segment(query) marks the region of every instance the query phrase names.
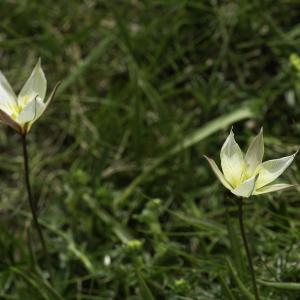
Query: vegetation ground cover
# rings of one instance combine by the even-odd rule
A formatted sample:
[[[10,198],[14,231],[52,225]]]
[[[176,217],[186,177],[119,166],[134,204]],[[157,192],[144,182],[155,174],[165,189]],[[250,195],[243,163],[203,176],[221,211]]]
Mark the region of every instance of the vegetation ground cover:
[[[203,153],[218,160],[220,148],[233,124],[239,144],[246,146],[263,125],[267,159],[292,154],[299,148],[300,118],[299,94],[300,80],[297,56],[300,50],[300,9],[298,0],[274,1],[207,1],[190,0],[92,1],[5,1],[0,1],[0,68],[16,89],[20,88],[40,56],[51,89],[59,79],[63,81],[55,99],[43,117],[34,126],[28,137],[31,177],[35,199],[39,201],[40,217],[54,268],[53,287],[47,283],[46,263],[37,236],[32,244],[36,260],[41,268],[38,272],[32,270],[26,240],[31,221],[24,184],[20,136],[2,125],[0,129],[0,193],[0,299],[74,299],[78,300],[143,299],[201,300],[216,299],[244,299],[252,287],[238,229],[236,205],[227,195],[203,158]],[[245,205],[245,221],[262,299],[298,300],[300,296],[299,191],[298,186],[285,192],[256,196]],[[300,177],[298,156],[285,175],[285,181],[297,185]]]

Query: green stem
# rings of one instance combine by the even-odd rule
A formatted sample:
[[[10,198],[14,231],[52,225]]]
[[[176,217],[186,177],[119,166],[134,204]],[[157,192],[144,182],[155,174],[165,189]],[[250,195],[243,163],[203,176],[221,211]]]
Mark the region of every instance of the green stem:
[[[28,200],[32,215],[34,225],[38,234],[43,250],[45,259],[46,259],[48,266],[50,275],[52,269],[49,255],[44,237],[42,231],[41,226],[39,225],[37,213],[37,207],[36,203],[33,199],[31,188],[29,172],[29,161],[28,156],[27,145],[26,134],[24,134],[20,137],[22,137],[23,156],[24,162],[24,173],[26,189],[27,189]]]
[[[244,227],[243,216],[243,199],[240,199],[237,201],[238,205],[238,209],[239,223],[242,237],[244,246],[245,248],[249,266],[249,268],[251,276],[255,298],[257,300],[261,299],[259,297],[256,281],[255,274],[253,266],[252,258],[247,240]]]

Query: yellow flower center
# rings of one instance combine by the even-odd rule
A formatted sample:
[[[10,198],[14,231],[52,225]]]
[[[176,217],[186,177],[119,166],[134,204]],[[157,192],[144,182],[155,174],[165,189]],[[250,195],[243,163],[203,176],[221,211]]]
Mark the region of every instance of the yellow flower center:
[[[235,188],[236,187],[243,183],[245,181],[258,174],[260,170],[260,165],[256,167],[256,169],[252,173],[251,170],[250,165],[243,162],[242,167],[242,171],[240,179],[234,180],[233,184]]]
[[[25,96],[21,99],[15,104],[10,103],[9,108],[10,106],[11,112],[12,110],[11,117],[15,120],[16,120],[18,116],[23,109],[28,103],[30,98],[28,97],[30,96]]]

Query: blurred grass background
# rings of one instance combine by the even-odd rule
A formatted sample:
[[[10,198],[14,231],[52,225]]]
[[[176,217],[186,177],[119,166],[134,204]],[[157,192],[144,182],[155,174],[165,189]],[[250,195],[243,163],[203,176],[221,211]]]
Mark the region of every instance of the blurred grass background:
[[[44,271],[35,272],[30,267],[26,231],[31,221],[24,187],[20,137],[10,129],[1,125],[0,144],[1,201],[0,206],[0,299],[8,299],[144,300],[163,299],[181,300],[196,299],[247,299],[242,287],[251,287],[236,221],[236,206],[223,198],[224,191],[201,155],[206,154],[218,160],[220,148],[233,123],[238,142],[245,147],[251,137],[264,127],[267,159],[290,155],[299,148],[300,118],[299,94],[300,70],[296,63],[300,48],[300,6],[297,0],[273,1],[124,0],[117,1],[75,0],[69,1],[5,0],[0,2],[0,68],[17,91],[21,87],[39,56],[42,60],[50,90],[59,79],[64,81],[47,112],[34,126],[29,136],[31,173],[34,195],[41,207],[40,215],[55,271],[53,287],[47,285],[44,259],[38,239],[33,243],[36,259]],[[269,286],[263,282],[258,285],[263,299],[300,299],[300,286],[283,286],[281,282],[300,282],[299,187],[283,192],[253,198],[246,206],[246,222],[258,279],[280,283]],[[300,176],[297,159],[284,176],[286,182],[297,184]]]

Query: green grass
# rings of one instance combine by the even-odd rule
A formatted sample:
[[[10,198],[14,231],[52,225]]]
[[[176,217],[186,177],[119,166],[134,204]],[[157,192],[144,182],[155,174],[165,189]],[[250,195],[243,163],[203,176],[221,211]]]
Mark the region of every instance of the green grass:
[[[245,146],[251,137],[264,127],[267,158],[275,158],[291,154],[299,147],[300,122],[300,76],[290,62],[290,54],[300,54],[299,1],[200,1],[196,0],[86,1],[5,1],[0,1],[0,68],[16,89],[20,88],[37,60],[41,56],[50,90],[60,79],[63,83],[49,109],[34,126],[28,137],[32,183],[35,197],[40,203],[40,216],[54,268],[53,287],[47,283],[46,261],[36,234],[32,246],[40,269],[32,270],[26,234],[31,222],[24,184],[20,137],[2,124],[0,130],[0,191],[0,299],[47,300],[110,300],[114,299],[143,300],[161,299],[176,300],[245,299],[252,290],[245,257],[241,245],[235,204],[224,197],[225,192],[202,157],[204,153],[217,160],[222,144],[233,124],[239,142]],[[300,257],[299,252],[300,216],[299,187],[284,192],[255,197],[245,205],[246,224],[262,299],[299,300]],[[298,156],[284,176],[285,182],[298,184],[300,177]]]

